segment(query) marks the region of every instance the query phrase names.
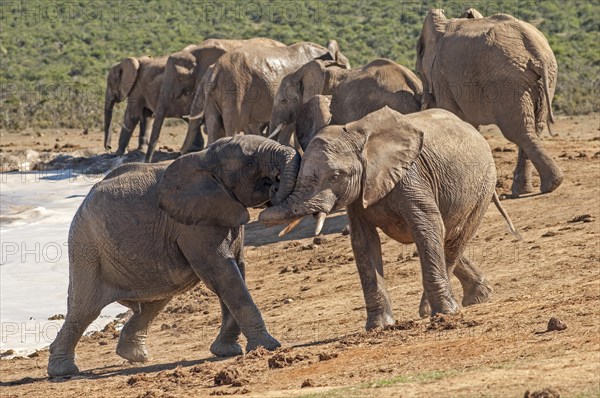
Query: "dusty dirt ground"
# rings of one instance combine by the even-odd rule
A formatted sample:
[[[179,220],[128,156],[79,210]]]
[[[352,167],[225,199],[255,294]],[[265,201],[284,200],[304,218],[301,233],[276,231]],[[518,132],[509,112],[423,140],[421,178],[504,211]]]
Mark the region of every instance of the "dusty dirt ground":
[[[417,312],[422,288],[418,258],[413,245],[402,245],[382,235],[387,284],[398,324],[387,330],[365,333],[363,328],[366,316],[358,275],[354,264],[349,238],[339,233],[345,224],[344,213],[332,214],[317,245],[311,236],[314,220],[306,220],[283,241],[277,238],[280,227],[266,228],[253,221],[247,226],[246,249],[248,284],[272,334],[282,342],[283,348],[273,353],[259,350],[244,356],[224,359],[215,358],[207,350],[219,327],[220,313],[217,298],[201,286],[173,300],[151,328],[148,343],[153,359],[145,364],[129,364],[115,354],[118,333],[108,329],[82,339],[77,349],[78,363],[84,374],[76,377],[48,379],[45,373],[48,356],[47,349],[31,357],[0,361],[0,394],[4,397],[175,397],[225,395],[268,397],[342,397],[523,396],[528,389],[531,396],[599,396],[600,382],[600,115],[559,118],[553,130],[561,134],[553,138],[545,134],[545,145],[566,173],[563,185],[554,193],[502,201],[524,239],[518,242],[508,233],[501,216],[491,204],[475,239],[470,244],[468,255],[486,271],[495,291],[491,302],[465,308],[459,316],[419,320]],[[31,148],[40,151],[49,149],[49,158],[60,152],[102,153],[100,133],[69,130],[43,130],[16,134],[2,133],[0,148],[5,155]],[[491,146],[499,173],[498,193],[509,193],[516,156],[515,148],[493,128],[482,129]],[[184,133],[174,128],[162,134],[161,145],[176,151]],[[563,330],[548,330],[548,321],[555,316],[568,326]],[[455,295],[463,296],[458,281],[453,277]]]

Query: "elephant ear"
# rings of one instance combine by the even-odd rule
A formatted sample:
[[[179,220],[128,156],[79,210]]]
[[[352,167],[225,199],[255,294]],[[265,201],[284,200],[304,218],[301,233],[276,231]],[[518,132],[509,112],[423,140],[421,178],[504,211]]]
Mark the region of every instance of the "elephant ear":
[[[122,98],[126,98],[130,92],[136,80],[137,74],[140,66],[139,61],[135,58],[129,57],[131,58],[127,58],[121,62],[121,71],[120,82],[118,86],[119,91]]]
[[[332,59],[343,67],[347,69],[350,69],[350,64],[348,59],[341,52],[339,48],[339,45],[336,40],[330,40],[327,44],[327,48],[329,52],[331,55]]]
[[[158,185],[158,206],[177,222],[188,225],[214,225],[232,228],[248,223],[250,217],[247,208],[235,199],[232,193],[223,184],[212,170],[217,161],[209,161],[211,157],[210,149],[182,156],[167,167]]]
[[[407,121],[405,116],[387,107],[370,114],[358,121],[346,125],[346,130],[358,132],[366,138],[361,157],[363,169],[362,180],[362,195],[363,207],[366,208],[376,203],[384,197],[400,182],[419,155],[423,144],[423,132]]]
[[[300,78],[299,85],[299,90],[302,95],[302,103],[307,102],[312,96],[319,95],[323,92],[326,78],[324,61],[318,60],[314,60],[305,65],[304,70]]]

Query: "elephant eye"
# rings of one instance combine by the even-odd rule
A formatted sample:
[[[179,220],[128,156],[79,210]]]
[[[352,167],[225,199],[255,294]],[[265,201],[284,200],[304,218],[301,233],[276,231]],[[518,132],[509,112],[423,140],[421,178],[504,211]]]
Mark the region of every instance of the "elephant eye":
[[[256,167],[256,163],[252,160],[247,160],[244,165],[244,169],[249,170],[254,170]]]
[[[340,175],[341,174],[337,171],[335,171],[329,178],[329,182],[334,183],[338,182]]]

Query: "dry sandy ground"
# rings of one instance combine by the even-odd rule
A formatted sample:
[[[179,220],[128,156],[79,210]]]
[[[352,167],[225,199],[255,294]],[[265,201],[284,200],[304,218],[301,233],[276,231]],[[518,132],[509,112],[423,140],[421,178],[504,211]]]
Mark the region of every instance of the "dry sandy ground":
[[[78,364],[85,374],[71,378],[48,379],[44,375],[49,352],[43,350],[30,358],[0,361],[0,394],[4,397],[176,397],[222,395],[273,397],[329,397],[480,396],[515,397],[547,388],[568,398],[600,395],[600,220],[600,115],[559,118],[554,130],[561,134],[555,138],[545,137],[545,144],[565,172],[565,183],[554,193],[502,201],[524,239],[518,242],[509,234],[498,211],[491,204],[482,225],[468,250],[471,258],[485,270],[496,292],[490,302],[466,308],[459,317],[419,320],[417,312],[421,289],[419,262],[413,246],[402,245],[382,236],[386,277],[398,324],[388,330],[366,333],[362,330],[366,319],[362,293],[348,238],[339,234],[346,221],[342,213],[330,215],[322,241],[315,245],[310,237],[313,220],[307,220],[284,240],[277,240],[278,228],[266,228],[252,221],[247,228],[248,285],[273,335],[281,341],[284,347],[275,353],[260,350],[245,356],[223,359],[213,358],[207,349],[219,326],[220,315],[217,299],[202,286],[174,299],[152,327],[148,342],[154,359],[144,364],[128,364],[115,354],[117,332],[109,330],[84,338],[78,346]],[[30,147],[39,150],[66,143],[101,153],[100,133],[49,130],[40,137],[34,132],[15,134],[4,133],[1,146],[4,152]],[[509,192],[516,155],[515,148],[492,128],[483,130],[494,152],[500,176],[498,192]],[[562,331],[546,331],[550,317],[557,317],[568,326]],[[176,149],[182,134],[163,134],[162,143]],[[456,278],[452,278],[457,297],[462,294]]]

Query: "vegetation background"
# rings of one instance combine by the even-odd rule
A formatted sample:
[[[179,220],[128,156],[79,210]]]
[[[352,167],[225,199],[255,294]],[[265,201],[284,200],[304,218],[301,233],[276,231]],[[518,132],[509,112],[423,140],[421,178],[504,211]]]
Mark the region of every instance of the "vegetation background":
[[[600,66],[600,0],[558,0],[454,1],[434,0],[412,1],[389,0],[327,1],[303,0],[214,0],[61,1],[1,1],[0,9],[0,128],[14,130],[32,127],[101,128],[105,76],[110,66],[127,56],[165,55],[207,38],[244,38],[263,36],[289,43],[305,40],[323,44],[334,37],[354,66],[362,65],[377,57],[390,58],[414,70],[415,46],[426,13],[432,8],[443,8],[449,18],[458,17],[466,8],[475,7],[485,15],[503,12],[532,23],[545,34],[557,57],[559,68],[559,77],[554,107],[556,113],[571,114],[587,113],[599,110]]]

